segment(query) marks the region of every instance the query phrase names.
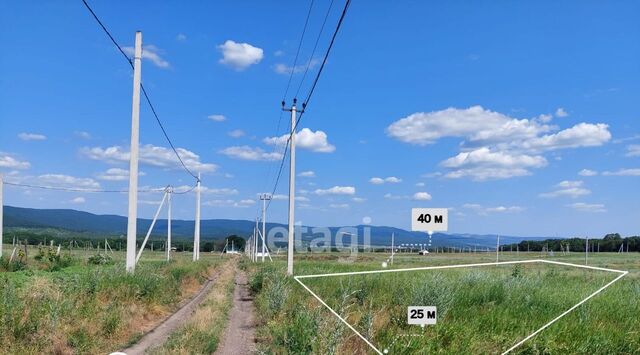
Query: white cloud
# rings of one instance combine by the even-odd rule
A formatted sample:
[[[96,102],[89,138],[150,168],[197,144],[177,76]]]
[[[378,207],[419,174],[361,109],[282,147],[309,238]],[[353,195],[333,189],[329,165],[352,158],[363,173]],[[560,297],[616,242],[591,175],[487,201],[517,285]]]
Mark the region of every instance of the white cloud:
[[[378,177],[374,177],[369,180],[370,183],[373,184],[377,185],[387,183],[398,183],[402,182],[402,179],[392,176],[390,177],[382,178]]]
[[[327,189],[317,189],[313,192],[318,195],[355,195],[356,189],[355,191],[355,187],[349,186],[334,186],[334,187]]]
[[[234,159],[257,161],[274,161],[282,159],[282,154],[278,152],[266,152],[260,148],[256,147],[254,148],[244,145],[246,146],[236,146],[228,147],[218,152],[227,156]]]
[[[422,112],[412,114],[393,123],[387,127],[386,132],[391,137],[410,144],[425,145],[432,144],[442,137],[456,137],[464,139],[460,145],[462,152],[456,156],[442,161],[440,165],[450,170],[444,177],[451,178],[469,177],[474,180],[501,179],[529,175],[532,169],[547,166],[547,160],[541,153],[561,149],[599,146],[611,140],[611,135],[606,124],[579,123],[569,128],[558,131],[558,127],[545,124],[550,118],[543,115],[533,119],[516,119],[500,113],[486,110],[480,106],[474,106],[467,109],[448,108],[444,110],[426,113]]]
[[[537,119],[541,122],[543,123],[547,123],[551,121],[553,117],[552,115],[548,114],[540,114]]]
[[[593,170],[587,169],[582,169],[578,174],[581,176],[593,176],[598,175],[598,172]]]
[[[315,172],[313,171],[303,171],[298,174],[299,177],[307,177],[311,178],[316,177]]]
[[[228,134],[230,137],[237,138],[241,137],[245,135],[245,133],[244,131],[240,129],[235,129],[237,130],[233,130],[229,132],[228,133]]]
[[[82,204],[86,202],[85,198],[83,197],[76,197],[69,201],[70,203],[77,204]]]
[[[161,50],[157,47],[153,45],[144,45],[142,52],[142,59],[146,59],[152,62],[156,66],[160,68],[164,68],[165,69],[170,67],[169,62],[164,59],[160,56]],[[123,51],[130,57],[133,57],[135,52],[134,47],[122,47]]]
[[[312,69],[321,62],[315,58],[304,64],[297,65],[294,67],[284,64],[280,63],[276,64],[273,68],[276,73],[285,75],[289,75],[293,72],[295,74],[299,73],[304,72],[307,67],[307,63],[309,66],[309,69]]]
[[[425,185],[425,183],[423,182],[419,182],[415,184],[415,186],[420,187],[424,187]]]
[[[216,47],[221,51],[223,56],[219,61],[219,63],[229,66],[238,71],[244,70],[250,66],[258,63],[262,60],[264,55],[262,49],[251,45],[247,43],[237,43],[231,40],[228,40],[223,44]]]
[[[354,202],[361,203],[366,201],[367,200],[366,198],[358,197],[353,197],[352,199]]]
[[[559,107],[555,112],[555,116],[560,118],[569,116],[569,114],[563,109],[565,108]]]
[[[179,33],[176,37],[177,40],[180,41],[184,41],[188,38],[187,37],[185,34],[181,33]]]
[[[129,172],[127,169],[115,168],[110,168],[104,172],[97,175],[96,177],[101,180],[112,181],[125,181],[129,179]],[[146,174],[140,171],[138,176],[143,176]]]
[[[18,138],[24,141],[37,141],[46,140],[47,138],[45,135],[33,133],[23,133],[25,132],[18,134]]]
[[[432,197],[429,193],[425,192],[417,192],[412,196],[413,200],[420,201],[427,201],[432,199]]]
[[[609,176],[640,176],[640,168],[633,168],[631,169],[620,169],[614,172],[608,171],[603,172],[602,175]]]
[[[327,153],[335,152],[336,147],[328,143],[328,138],[326,133],[319,130],[314,132],[308,128],[304,128],[296,133],[295,143],[297,148],[310,150],[314,152]],[[289,138],[289,134],[286,134],[279,137],[268,137],[263,140],[264,143],[270,145],[284,146]]]
[[[157,167],[175,169],[182,169],[182,166],[172,149],[146,144],[140,146],[139,153],[139,160],[141,164]],[[86,147],[81,149],[81,153],[90,159],[104,161],[112,164],[129,162],[130,156],[128,149],[118,146],[112,146],[106,148],[96,147],[90,148]],[[202,163],[198,155],[184,148],[175,148],[184,163],[188,168],[197,172],[212,172],[217,169],[217,165],[209,163]]]
[[[383,197],[386,199],[394,200],[409,199],[409,196],[401,195],[395,195],[390,193],[386,193]]]
[[[19,160],[6,153],[0,152],[0,168],[17,169],[23,170],[24,169],[29,169],[31,165],[30,164],[29,162]]]
[[[632,144],[627,146],[627,152],[625,155],[628,157],[640,157],[640,145],[638,144]]]
[[[80,178],[62,174],[44,174],[39,176],[34,179],[38,184],[42,184],[47,186],[56,187],[74,188],[87,189],[100,189],[100,184],[94,180],[90,178]]]
[[[520,212],[524,210],[524,208],[517,206],[506,206],[486,207],[479,204],[465,204],[461,207],[475,211],[478,215],[487,215],[493,213],[515,213]]]
[[[210,120],[217,122],[222,122],[227,120],[226,116],[219,114],[212,114],[214,115],[209,115],[207,118]]]
[[[565,196],[573,198],[589,195],[591,191],[583,187],[583,181],[570,181],[566,180],[561,182],[556,185],[556,190],[551,192],[543,193],[539,195],[540,197],[549,198],[561,197]]]
[[[579,211],[586,212],[606,212],[605,206],[602,204],[591,204],[579,202],[578,203],[574,203],[567,206]]]

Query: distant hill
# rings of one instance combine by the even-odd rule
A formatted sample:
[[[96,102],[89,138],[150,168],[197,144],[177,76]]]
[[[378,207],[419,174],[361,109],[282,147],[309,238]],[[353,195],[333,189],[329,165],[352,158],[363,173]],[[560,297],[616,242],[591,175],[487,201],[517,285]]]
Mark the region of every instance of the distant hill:
[[[99,215],[71,209],[38,209],[4,206],[4,227],[49,228],[58,228],[82,233],[99,238],[106,236],[118,236],[126,233],[127,223],[127,217],[115,215]],[[201,223],[201,235],[203,240],[218,240],[234,234],[246,238],[252,233],[255,222],[246,220],[212,219],[203,219]],[[357,225],[353,227],[358,229],[359,240],[361,244],[365,227],[370,227],[371,245],[390,245],[393,232],[396,244],[409,243],[418,244],[427,242],[428,236],[423,232],[414,232],[394,227]],[[435,233],[432,238],[432,246],[459,246],[471,247],[475,246],[495,248],[496,235],[456,234]],[[172,220],[172,234],[178,238],[192,238],[194,230],[194,222],[189,220]],[[167,219],[157,220],[154,230],[153,235],[164,235],[167,227]],[[144,235],[151,224],[151,219],[138,219],[138,235]],[[501,236],[501,244],[518,243],[525,238],[510,236]],[[303,235],[303,240],[308,241],[319,235],[311,235],[311,227],[305,227],[309,229]],[[267,229],[278,227],[286,228],[285,224],[273,223],[267,223]],[[341,226],[329,227],[334,237]],[[340,235],[345,242],[349,240],[350,236]],[[336,241],[332,239],[331,244],[335,245]]]

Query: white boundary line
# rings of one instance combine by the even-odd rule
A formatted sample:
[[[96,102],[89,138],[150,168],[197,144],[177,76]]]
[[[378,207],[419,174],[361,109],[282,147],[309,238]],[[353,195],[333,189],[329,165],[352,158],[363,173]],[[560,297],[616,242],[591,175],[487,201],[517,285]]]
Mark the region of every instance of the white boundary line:
[[[501,262],[449,265],[424,267],[397,269],[390,269],[350,272],[320,274],[295,276],[294,279],[343,323],[349,328],[378,354],[382,355],[385,354],[377,348],[342,317],[330,307],[306,285],[299,279],[339,276],[361,275],[379,273],[384,273],[427,270],[446,269],[483,266],[490,266],[516,264],[533,263],[539,262],[567,266],[610,272],[621,274],[613,280],[602,287],[537,330],[505,351],[502,355],[507,354],[521,345],[587,301],[598,294],[629,273],[628,271],[619,270],[555,261],[539,259],[533,259],[531,260],[525,260]]]

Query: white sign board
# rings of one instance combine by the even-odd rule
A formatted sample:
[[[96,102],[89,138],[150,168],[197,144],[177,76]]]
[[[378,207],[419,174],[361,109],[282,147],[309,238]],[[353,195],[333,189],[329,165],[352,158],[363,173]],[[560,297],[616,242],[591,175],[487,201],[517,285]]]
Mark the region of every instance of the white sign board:
[[[448,210],[445,208],[412,208],[412,231],[443,232],[448,230]]]
[[[409,306],[407,313],[408,325],[435,325],[437,320],[437,310],[435,306]]]

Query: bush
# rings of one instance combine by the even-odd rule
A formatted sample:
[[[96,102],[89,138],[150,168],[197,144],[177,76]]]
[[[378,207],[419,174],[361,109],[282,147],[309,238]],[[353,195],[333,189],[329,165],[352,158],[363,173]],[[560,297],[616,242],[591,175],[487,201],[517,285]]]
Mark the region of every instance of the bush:
[[[98,265],[105,265],[113,263],[113,262],[112,258],[108,255],[104,254],[95,254],[97,255],[93,255],[88,258],[88,262],[89,264]]]

